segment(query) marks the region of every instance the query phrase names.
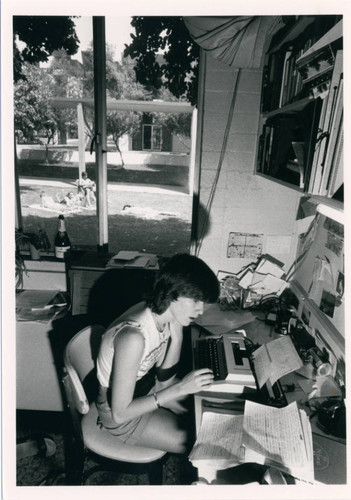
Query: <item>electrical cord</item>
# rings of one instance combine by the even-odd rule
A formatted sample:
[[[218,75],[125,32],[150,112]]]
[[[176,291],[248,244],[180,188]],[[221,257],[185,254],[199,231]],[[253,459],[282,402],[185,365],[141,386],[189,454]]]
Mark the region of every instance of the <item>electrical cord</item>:
[[[200,237],[198,240],[195,250],[195,255],[198,256],[201,248],[208,224],[209,216],[211,211],[212,205],[218,182],[224,158],[226,151],[229,134],[234,112],[234,109],[237,97],[239,83],[241,75],[241,67],[238,70],[238,75],[235,82],[234,91],[229,112],[224,136],[219,161],[216,172],[215,178],[212,185],[208,201],[206,205],[205,215],[205,219],[202,226]]]

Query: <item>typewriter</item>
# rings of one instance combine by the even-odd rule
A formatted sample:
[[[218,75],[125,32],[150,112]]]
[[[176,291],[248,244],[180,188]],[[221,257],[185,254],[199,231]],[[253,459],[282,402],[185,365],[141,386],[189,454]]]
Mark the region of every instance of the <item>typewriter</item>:
[[[194,348],[194,363],[196,369],[205,368],[209,368],[213,371],[214,377],[214,385],[221,381],[240,384],[257,389],[256,401],[272,406],[278,407],[282,407],[288,404],[286,397],[279,381],[272,385],[267,383],[260,390],[258,387],[252,353],[259,347],[259,344],[254,344],[245,336],[245,332],[241,331],[236,331],[220,336],[208,335],[202,338],[196,340]]]

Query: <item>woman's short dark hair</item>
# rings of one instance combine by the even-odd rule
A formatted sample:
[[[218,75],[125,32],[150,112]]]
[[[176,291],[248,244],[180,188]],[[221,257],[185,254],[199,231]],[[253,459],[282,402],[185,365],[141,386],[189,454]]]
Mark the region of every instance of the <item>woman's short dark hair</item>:
[[[207,303],[212,303],[216,301],[219,295],[219,284],[216,276],[206,263],[199,258],[188,254],[176,254],[167,261],[160,271],[154,284],[153,291],[147,300],[147,304],[156,314],[161,314],[167,309],[171,302],[177,300],[180,296],[189,298]]]

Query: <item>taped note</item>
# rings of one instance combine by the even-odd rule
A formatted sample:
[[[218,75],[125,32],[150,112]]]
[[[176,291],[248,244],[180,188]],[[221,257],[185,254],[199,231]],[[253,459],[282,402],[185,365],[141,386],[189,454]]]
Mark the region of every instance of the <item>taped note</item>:
[[[231,232],[229,235],[227,254],[227,258],[256,258],[262,256],[263,240],[263,234],[256,234],[235,232]]]

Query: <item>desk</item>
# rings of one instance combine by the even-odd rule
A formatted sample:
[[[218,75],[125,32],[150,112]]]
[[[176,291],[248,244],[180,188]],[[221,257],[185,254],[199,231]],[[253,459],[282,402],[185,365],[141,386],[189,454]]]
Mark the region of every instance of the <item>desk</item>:
[[[65,318],[68,312],[67,306],[56,309],[45,309],[45,305],[56,296],[58,292],[54,290],[30,290],[20,292],[16,298],[16,304],[18,308],[16,323],[16,409],[23,410],[64,411],[58,363],[58,354],[53,347],[55,337],[63,334],[54,327],[60,318]],[[58,300],[65,300],[67,296],[59,294]],[[32,307],[35,302],[38,309],[35,313]]]
[[[52,326],[51,322],[43,323],[32,321],[17,322],[16,327],[16,392],[17,398],[16,409],[23,410],[60,411],[64,411],[60,382],[57,372],[53,353],[49,336]]]
[[[345,440],[329,436],[316,426],[316,417],[312,417],[311,422],[313,437],[315,476],[315,480],[323,483],[332,484],[346,484],[346,445]],[[212,404],[235,402],[239,402],[240,398],[236,394],[224,393],[218,394],[202,392],[194,396],[195,419],[196,425],[196,432],[198,432],[200,425],[203,412],[208,410],[215,411],[223,411],[228,412],[228,410],[221,410],[206,408],[206,402]],[[273,327],[267,325],[262,321],[257,319],[237,329],[245,330],[247,337],[256,343],[264,344],[279,337],[274,331]],[[306,404],[307,396],[298,384],[298,375],[294,373],[282,377],[281,381],[284,385],[294,383],[296,388],[294,392],[286,393],[286,397],[289,403],[297,401],[299,407],[305,410],[308,416],[310,411]],[[210,467],[201,466],[198,470],[198,478],[209,484],[230,484],[229,473],[234,477],[232,469],[228,471],[227,477],[225,471],[219,471]],[[195,327],[191,331],[192,343],[194,347],[196,339],[199,337],[199,329]],[[238,409],[230,410],[230,413],[242,413],[243,409]],[[260,474],[263,475],[261,469],[259,469]],[[233,484],[237,484],[235,479]]]

